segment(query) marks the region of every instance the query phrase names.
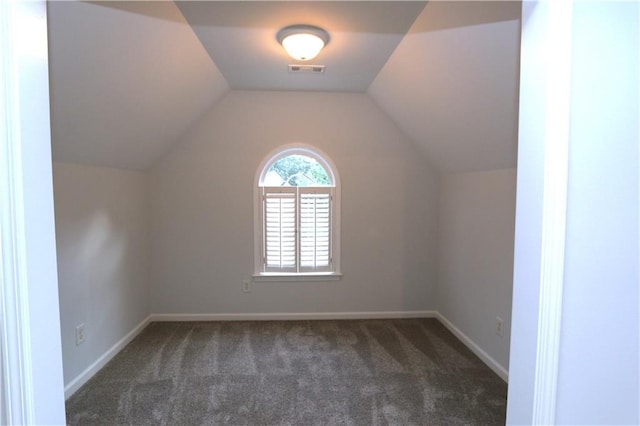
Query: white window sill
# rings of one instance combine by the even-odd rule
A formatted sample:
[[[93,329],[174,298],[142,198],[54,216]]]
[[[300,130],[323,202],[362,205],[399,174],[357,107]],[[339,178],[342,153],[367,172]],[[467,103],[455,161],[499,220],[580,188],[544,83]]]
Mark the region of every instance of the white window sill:
[[[343,274],[331,272],[332,273],[265,273],[257,274],[252,276],[253,281],[258,282],[299,282],[322,281],[334,281],[341,280]]]

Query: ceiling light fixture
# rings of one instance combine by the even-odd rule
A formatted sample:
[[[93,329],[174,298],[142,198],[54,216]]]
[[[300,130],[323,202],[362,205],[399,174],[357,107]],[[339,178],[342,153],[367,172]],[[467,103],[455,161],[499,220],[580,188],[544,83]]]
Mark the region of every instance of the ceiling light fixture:
[[[315,58],[329,41],[329,34],[324,30],[315,26],[305,25],[295,25],[282,28],[277,35],[277,39],[291,57],[300,61],[306,61]]]

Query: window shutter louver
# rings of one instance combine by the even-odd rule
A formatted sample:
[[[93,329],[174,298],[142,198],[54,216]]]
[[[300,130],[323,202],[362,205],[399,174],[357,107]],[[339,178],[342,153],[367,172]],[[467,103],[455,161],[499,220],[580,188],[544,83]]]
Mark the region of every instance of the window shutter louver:
[[[297,272],[297,240],[296,236],[297,220],[296,215],[297,205],[296,188],[285,187],[271,188],[264,187],[264,239],[264,267],[266,271]]]
[[[322,272],[331,270],[331,188],[300,188],[299,201],[299,242],[300,272]]]
[[[332,198],[333,188],[327,187],[262,187],[262,202],[264,239],[263,251],[264,255],[263,268],[264,272],[306,273],[317,272],[329,272],[333,271],[331,247],[332,231],[331,227],[332,215]]]

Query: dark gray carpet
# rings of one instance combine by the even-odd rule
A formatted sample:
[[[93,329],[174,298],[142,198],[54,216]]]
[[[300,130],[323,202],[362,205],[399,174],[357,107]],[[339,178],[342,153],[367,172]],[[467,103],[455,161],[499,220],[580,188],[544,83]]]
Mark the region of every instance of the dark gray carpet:
[[[197,425],[481,425],[504,424],[507,385],[435,319],[400,320],[224,322],[152,323],[102,370],[66,402],[67,420],[70,424]]]

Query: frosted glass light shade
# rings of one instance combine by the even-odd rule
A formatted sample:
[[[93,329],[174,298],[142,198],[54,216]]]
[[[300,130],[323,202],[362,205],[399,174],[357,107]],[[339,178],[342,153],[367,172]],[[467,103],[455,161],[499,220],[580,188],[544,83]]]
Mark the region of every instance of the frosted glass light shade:
[[[301,61],[311,60],[317,56],[327,43],[329,38],[327,32],[319,28],[310,26],[293,26],[282,29],[278,34],[278,40],[290,56],[295,59]]]

